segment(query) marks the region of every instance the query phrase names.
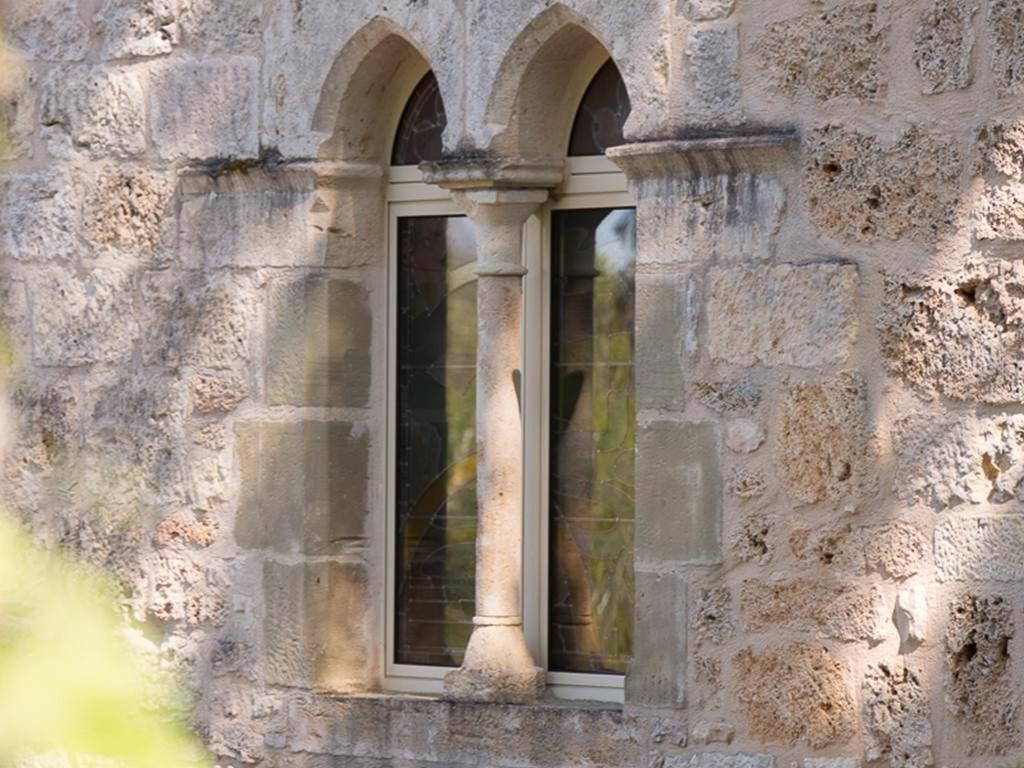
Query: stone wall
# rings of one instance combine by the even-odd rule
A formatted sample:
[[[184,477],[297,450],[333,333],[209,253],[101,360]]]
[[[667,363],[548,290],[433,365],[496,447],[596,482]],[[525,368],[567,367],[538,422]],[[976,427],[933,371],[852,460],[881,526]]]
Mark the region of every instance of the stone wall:
[[[24,60],[0,106],[10,133],[0,164],[0,306],[18,351],[17,438],[4,467],[6,505],[41,538],[113,571],[153,654],[182,672],[194,696],[194,720],[221,763],[296,766],[470,765],[814,768],[862,766],[988,768],[1023,761],[1024,614],[1024,275],[1018,257],[1024,234],[1024,0],[783,0],[573,1],[409,0],[13,0],[6,12],[7,36]],[[637,660],[627,679],[627,706],[463,704],[381,694],[386,349],[383,196],[386,141],[413,76],[432,66],[448,106],[447,151],[552,157],[551,128],[573,118],[558,96],[579,73],[551,47],[581,52],[602,45],[622,70],[634,107],[616,161],[626,170],[638,209],[638,363]]]

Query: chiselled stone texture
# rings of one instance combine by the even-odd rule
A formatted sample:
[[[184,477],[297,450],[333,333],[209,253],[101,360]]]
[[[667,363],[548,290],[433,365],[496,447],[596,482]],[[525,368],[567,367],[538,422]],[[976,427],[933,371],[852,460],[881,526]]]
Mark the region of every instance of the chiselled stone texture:
[[[216,53],[230,53],[253,49],[261,44],[262,5],[245,0],[183,0],[179,18],[185,45],[190,49]]]
[[[993,40],[992,59],[992,67],[998,89],[1002,95],[1019,94],[1024,87],[1024,28],[1021,24],[1021,15],[1024,11],[1024,2],[1020,0],[992,0],[989,4],[988,20]]]
[[[367,292],[359,283],[341,279],[312,277],[274,283],[270,290],[267,337],[266,386],[268,400],[273,404],[363,407],[368,404],[371,372],[370,352],[372,321]]]
[[[853,698],[849,689],[850,673],[827,649],[795,643],[757,653],[749,649],[738,653],[734,664],[737,681],[737,696],[745,707],[750,730],[754,736],[767,742],[803,743],[817,749],[833,744],[844,743],[854,734],[856,721]]]
[[[935,531],[935,555],[940,581],[996,581],[1001,582],[1024,581],[1024,517],[1015,515],[998,517],[958,517],[943,523]]]
[[[686,703],[687,635],[687,589],[685,579],[675,574],[657,574],[637,571],[635,577],[635,623],[641,630],[634,635],[634,656],[626,676],[625,700],[630,704],[641,707],[680,708]]]
[[[689,65],[688,69],[694,79],[694,96],[689,105],[688,116],[691,120],[698,119],[722,121],[738,121],[740,105],[740,88],[738,72],[739,46],[739,35],[737,26],[714,27],[704,28],[695,26],[689,33],[685,49]]]
[[[147,581],[145,598],[148,616],[163,623],[176,623],[192,626],[223,623],[225,611],[224,596],[226,585],[222,574],[214,567],[206,567],[191,554],[171,552],[160,552],[151,556],[153,562],[146,565]]]
[[[807,91],[820,101],[843,97],[872,100],[884,95],[886,89],[881,70],[881,60],[885,52],[884,24],[879,17],[879,4],[875,2],[853,2],[824,11],[818,11],[771,25],[765,35],[755,43],[754,49],[776,89],[787,96],[799,96]]]
[[[763,389],[748,379],[740,379],[732,381],[698,381],[694,386],[698,399],[707,407],[717,413],[728,413],[738,411],[749,411],[757,408],[763,398]]]
[[[164,262],[163,254],[171,238],[173,186],[167,177],[139,169],[119,167],[107,167],[87,183],[83,198],[83,236],[97,254],[125,254],[136,260]]]
[[[367,477],[369,454],[369,439],[365,428],[342,422],[267,423],[241,423],[237,428],[237,454],[241,475],[241,486],[235,533],[238,544],[245,549],[266,549],[281,553],[330,554],[346,543],[363,537],[367,508]]]
[[[367,600],[367,576],[363,565],[331,562],[290,565],[268,562],[264,565],[263,578],[265,609],[263,629],[265,649],[265,674],[268,682],[288,686],[313,686],[344,689],[358,684],[365,679],[368,652],[363,626],[369,607]]]
[[[848,575],[878,574],[884,577],[902,581],[920,572],[929,550],[929,543],[921,531],[908,523],[892,522],[878,525],[855,527],[850,524],[794,530],[789,539],[790,550],[799,562],[825,569],[835,574]]]
[[[979,198],[975,208],[975,233],[978,240],[1024,241],[1024,185],[1016,181],[1000,186],[986,186]]]
[[[707,21],[727,17],[733,12],[736,0],[678,0],[678,11],[687,19],[693,21]]]
[[[71,173],[64,168],[56,167],[48,170],[29,173],[15,173],[0,179],[0,252],[6,257],[20,261],[39,263],[51,262],[66,263],[76,258],[79,250],[76,234],[79,218],[80,199]]]
[[[41,115],[51,154],[62,156],[74,151],[84,151],[95,157],[113,156],[126,157],[140,154],[146,149],[146,94],[140,74],[130,69],[113,69],[97,67],[69,66],[52,70],[44,85]]]
[[[257,100],[251,97],[257,89],[258,61],[250,56],[200,61],[181,60],[161,64],[152,70],[150,87],[152,103],[150,117],[153,140],[161,157],[168,159],[188,158],[198,160],[232,158],[254,158],[258,153],[258,121]]]
[[[156,56],[170,53],[177,40],[176,5],[173,0],[106,0],[95,15],[96,30],[103,42],[101,56],[105,59],[121,59]]]
[[[817,636],[849,642],[858,641],[879,641],[885,638],[881,616],[882,596],[877,588],[812,581],[794,581],[782,583],[767,583],[749,579],[743,584],[740,596],[741,607],[747,629],[754,632],[773,632],[783,629],[814,632]]]
[[[854,310],[858,279],[856,266],[829,264],[785,265],[712,269],[708,313],[711,355],[716,359],[747,366],[753,365],[814,367],[840,363],[847,359],[857,328]]]
[[[695,599],[690,618],[690,626],[696,643],[708,642],[720,644],[729,639],[735,631],[735,622],[732,611],[732,594],[728,587],[715,587],[701,590]]]
[[[957,182],[963,166],[962,153],[951,139],[916,126],[909,127],[893,144],[884,144],[876,137],[837,125],[830,125],[811,131],[805,141],[805,178],[811,218],[818,227],[828,234],[847,240],[865,242],[902,239],[929,240],[954,223],[958,208]]]
[[[635,359],[637,401],[640,408],[679,408],[685,405],[686,395],[684,383],[684,340],[687,330],[685,307],[687,299],[685,285],[676,277],[638,275],[636,279],[636,325],[637,329]]]
[[[1024,181],[1024,119],[1011,121],[995,121],[984,126],[978,130],[976,137],[972,169],[977,175],[998,174],[1017,181]]]
[[[239,376],[233,373],[213,374],[202,373],[192,375],[189,384],[193,407],[199,413],[207,413],[230,412],[249,396],[249,389],[245,381]]]
[[[971,261],[955,274],[925,277],[888,277],[885,286],[885,305],[880,324],[882,354],[889,370],[926,396],[938,394],[960,401],[996,404],[1024,402],[1024,329],[1021,324],[1024,304],[1019,297],[1024,288],[1024,264],[1001,261]]]
[[[921,76],[923,93],[930,94],[962,89],[970,85],[972,77],[971,58],[975,40],[973,18],[978,9],[977,0],[932,0],[931,4],[921,13],[914,42],[914,59]]]
[[[30,2],[9,3],[6,7],[5,26],[9,42],[30,58],[53,61],[77,61],[83,59],[88,52],[90,32],[85,20],[79,13],[77,0],[34,0]]]
[[[879,664],[868,668],[863,687],[865,723],[875,743],[867,750],[867,758],[872,761],[885,760],[891,768],[926,768],[935,764],[931,748],[933,737],[927,696],[919,674],[900,663],[892,664]]]
[[[771,561],[773,554],[773,546],[774,524],[772,518],[764,514],[753,514],[746,517],[739,528],[730,539],[730,548],[733,555],[740,561],[753,561],[761,565],[766,565]],[[737,492],[734,478],[733,493]]]
[[[1000,754],[1020,744],[1019,701],[1012,677],[1012,645],[1015,633],[1015,624],[1011,607],[1004,598],[970,594],[953,601],[950,607],[944,645],[946,661],[945,696],[946,708],[957,720],[968,735],[971,752],[978,754]]]
[[[698,564],[717,563],[721,556],[721,480],[719,463],[720,439],[718,425],[711,423],[659,421],[641,427],[638,432],[636,550],[640,562],[684,562]]]
[[[795,500],[806,503],[870,494],[878,487],[873,463],[876,453],[869,423],[866,381],[857,373],[843,373],[834,377],[810,383],[789,384],[784,391],[777,440],[780,470],[788,491]]]

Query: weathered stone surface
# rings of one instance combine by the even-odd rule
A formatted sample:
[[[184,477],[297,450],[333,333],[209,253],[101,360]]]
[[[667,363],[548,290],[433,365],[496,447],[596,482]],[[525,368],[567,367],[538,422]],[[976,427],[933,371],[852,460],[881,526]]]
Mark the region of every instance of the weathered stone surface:
[[[826,649],[795,643],[756,654],[751,650],[745,650],[736,655],[737,696],[745,708],[752,736],[770,742],[805,743],[816,749],[846,741],[855,733],[856,723],[853,698],[849,689],[849,672]]]
[[[1024,183],[1011,182],[1001,186],[986,186],[976,203],[975,212],[975,235],[980,240],[1024,241]]]
[[[705,745],[717,743],[722,744],[731,744],[735,736],[735,727],[729,722],[723,720],[709,721],[703,720],[696,723],[691,730],[691,742],[700,745]]]
[[[116,269],[95,270],[84,275],[60,268],[45,268],[31,274],[29,284],[32,296],[33,360],[39,366],[71,366],[102,362],[116,362],[124,360],[130,353],[138,333],[133,303],[134,279],[130,273]]]
[[[963,164],[962,153],[951,139],[916,126],[909,127],[893,144],[886,145],[873,136],[836,125],[830,125],[810,132],[805,140],[805,180],[808,204],[812,220],[825,233],[850,241],[869,242],[906,239],[930,240],[954,223],[959,205],[958,182]]]
[[[763,471],[759,469],[748,470],[744,469],[734,469],[729,478],[727,487],[730,492],[739,497],[745,499],[754,498],[761,495],[767,491],[768,485]]]
[[[872,665],[868,669],[863,686],[865,724],[875,743],[867,752],[868,761],[887,760],[890,768],[925,768],[934,765],[931,749],[932,737],[928,698],[918,674],[901,663]]]
[[[779,467],[790,496],[798,501],[806,503],[870,494],[878,488],[874,465],[875,448],[868,420],[867,387],[860,374],[845,372],[834,377],[807,384],[790,384],[784,390],[777,440]]]
[[[861,768],[861,761],[856,758],[806,758],[803,763],[803,768]]]
[[[893,613],[893,622],[897,629],[900,639],[899,653],[903,656],[913,652],[925,642],[925,628],[927,616],[927,605],[926,598],[922,586],[918,585],[912,588],[904,589],[898,593]]]
[[[185,512],[179,511],[158,523],[154,537],[155,544],[160,547],[167,547],[176,544],[189,545],[200,548],[207,548],[213,544],[219,534],[219,525],[216,520],[206,516],[198,516],[191,512]]]
[[[72,176],[67,170],[58,167],[49,170],[20,174],[12,174],[0,180],[0,251],[4,256],[27,262],[67,262],[73,260],[79,252],[76,235],[79,218],[79,201]]]
[[[267,396],[271,404],[363,407],[368,403],[371,372],[370,354],[372,322],[367,293],[359,283],[346,280],[313,277],[271,285],[267,337]]]
[[[1002,517],[958,517],[944,522],[935,530],[935,555],[940,581],[1024,581],[1024,517],[1015,515]]]
[[[278,173],[229,174],[216,180],[210,193],[186,196],[181,207],[180,248],[184,264],[189,267],[200,268],[271,266],[323,266],[325,257],[325,240],[322,232],[317,230],[310,218],[310,210],[318,203],[309,177]]]
[[[732,452],[743,454],[755,452],[765,442],[765,434],[759,425],[748,419],[738,419],[729,422],[726,427],[726,444]]]
[[[746,517],[740,527],[731,537],[730,547],[733,554],[739,561],[754,561],[764,566],[772,560],[772,549],[771,542],[773,537],[774,527],[771,517],[761,514],[754,514]]]
[[[101,56],[105,59],[120,59],[155,56],[170,53],[177,41],[176,9],[172,0],[106,0],[95,16],[95,29],[103,42]]]
[[[811,367],[840,363],[846,359],[857,332],[857,324],[853,313],[858,281],[856,266],[834,264],[811,264],[717,269],[711,270],[711,294],[708,306],[711,354],[716,359],[747,366],[759,364],[771,366],[784,365]]]
[[[189,385],[194,410],[200,413],[223,413],[231,411],[249,396],[249,389],[247,384],[240,376],[230,373],[216,375],[210,374],[195,374],[190,378]]]
[[[922,80],[922,91],[927,94],[963,89],[970,85],[972,77],[971,58],[975,40],[972,20],[979,7],[973,0],[932,0],[931,4],[921,13],[914,41],[914,59]]]
[[[740,111],[739,60],[739,39],[738,26],[721,27],[691,27],[684,50],[689,63],[688,70],[694,80],[694,95],[690,101],[687,116],[690,120],[727,121],[738,119]]]
[[[9,58],[0,60],[0,126],[2,126],[0,146],[0,160],[12,160],[31,155],[31,135],[35,128],[36,121],[35,102],[35,78],[28,67],[18,65]]]
[[[140,577],[141,567],[140,560],[145,537],[137,507],[119,505],[116,501],[105,503],[94,495],[76,494],[70,506],[65,506],[53,524],[56,541],[63,551],[110,574],[122,588],[131,589]],[[107,498],[111,496],[108,477]]]
[[[992,0],[988,6],[988,20],[991,31],[992,43],[992,67],[998,89],[1002,95],[1019,94],[1024,86],[1024,29],[1021,25],[1020,21],[1024,6],[1021,0]]]
[[[145,262],[156,261],[170,241],[173,221],[172,200],[174,192],[173,186],[166,176],[140,169],[117,167],[106,167],[94,178],[89,179],[83,197],[83,237],[100,254],[111,252],[125,254]]]
[[[164,552],[153,553],[145,567],[147,581],[145,599],[148,615],[158,621],[165,623],[181,623],[192,627],[208,623],[223,623],[225,613],[224,594],[226,586],[222,576],[216,569],[206,567],[191,554]]]
[[[763,754],[756,755],[744,754],[702,753],[688,757],[676,756],[669,756],[665,758],[664,763],[665,768],[775,768],[775,761],[772,756]]]
[[[262,6],[247,0],[184,0],[180,16],[180,21],[184,42],[190,49],[213,53],[236,52],[258,47],[262,40]]]
[[[266,549],[285,554],[300,553],[315,555],[329,554],[345,542],[363,538],[367,507],[367,478],[369,455],[369,438],[364,428],[341,422],[304,422],[300,423],[244,423],[237,426],[237,452],[241,473],[241,493],[235,529],[236,542],[245,549]]]
[[[682,408],[685,404],[684,355],[684,339],[688,331],[685,307],[686,303],[685,286],[679,277],[641,275],[636,276],[636,337],[635,368],[637,401],[640,408]]]
[[[263,624],[265,651],[265,675],[268,683],[291,686],[315,686],[339,690],[351,689],[365,680],[367,659],[365,623],[368,618],[367,576],[363,565],[330,562],[301,565],[285,565],[269,561],[264,566],[263,579],[265,610]]]
[[[40,469],[48,469],[60,462],[64,456],[77,450],[81,440],[81,417],[77,395],[70,385],[43,381],[37,382],[25,381],[12,393],[11,401],[16,417],[16,441],[7,459],[12,462]]]
[[[986,125],[979,129],[976,136],[972,170],[977,176],[995,173],[1017,181],[1024,181],[1024,119],[1013,121],[995,121]]]
[[[829,10],[819,11],[771,25],[764,36],[754,44],[754,48],[775,87],[786,96],[797,96],[806,91],[819,100],[848,97],[872,101],[884,95],[886,90],[881,74],[881,61],[885,50],[884,27],[878,13],[878,4],[874,2],[857,2],[844,4]]]
[[[30,58],[54,61],[76,61],[84,58],[89,49],[89,30],[78,11],[78,0],[32,0],[32,2],[14,2],[6,5],[5,28],[9,42]]]
[[[706,642],[721,644],[730,638],[735,630],[735,622],[732,609],[732,594],[728,588],[724,586],[701,590],[694,603],[690,618],[690,625],[696,645]]]
[[[967,595],[952,602],[945,637],[946,665],[945,697],[947,709],[953,714],[967,733],[972,753],[980,754],[1000,754],[1020,744],[1019,713],[1020,704],[1013,681],[1011,648],[1014,640],[1015,628],[1012,609],[1002,597],[986,597]]]
[[[813,563],[843,574],[856,575],[875,573],[897,580],[904,580],[920,571],[929,548],[927,540],[918,529],[907,523],[894,522],[856,528],[849,523],[812,529],[797,529],[790,535],[790,549],[798,560],[809,564]]]
[[[685,562],[697,564],[717,563],[721,556],[721,481],[719,464],[720,438],[717,425],[712,423],[686,423],[659,421],[641,427],[638,434],[636,547],[637,557],[641,562]]]
[[[763,394],[763,389],[748,379],[740,379],[733,381],[703,381],[695,383],[694,387],[698,398],[706,407],[717,413],[727,413],[737,411],[749,411],[755,409],[760,404]]]
[[[678,12],[690,21],[707,21],[728,17],[734,10],[735,0],[678,0]]]
[[[184,60],[158,65],[151,74],[151,129],[154,142],[161,157],[168,159],[188,158],[195,159],[254,158],[258,153],[258,101],[251,96],[258,91],[258,61],[248,57],[233,57],[228,59],[201,61]]]
[[[882,596],[877,588],[812,581],[793,581],[781,583],[766,583],[755,579],[743,582],[740,601],[747,628],[753,632],[776,631],[781,628],[813,632],[819,637],[851,642],[859,640],[879,641],[885,638],[881,614]]]
[[[657,574],[637,571],[635,575],[635,623],[641,630],[634,635],[634,654],[625,681],[625,699],[628,704],[642,707],[681,708],[686,702],[687,629],[687,593],[685,579],[675,574]]]
[[[142,285],[144,316],[143,357],[148,364],[183,365],[189,364],[214,368],[230,368],[249,358],[250,339],[256,294],[251,283],[247,278],[224,273],[188,273],[184,275],[167,271],[156,271],[145,274]]]
[[[84,151],[95,157],[126,157],[140,154],[146,149],[146,95],[141,78],[134,70],[79,66],[52,69],[44,84],[41,106],[41,118],[51,154],[64,158],[76,151]]]

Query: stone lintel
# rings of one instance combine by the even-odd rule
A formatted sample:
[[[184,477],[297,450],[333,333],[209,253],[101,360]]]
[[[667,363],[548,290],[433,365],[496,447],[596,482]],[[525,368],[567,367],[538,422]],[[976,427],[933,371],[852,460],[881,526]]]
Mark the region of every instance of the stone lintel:
[[[623,145],[609,149],[606,155],[623,170],[632,181],[653,178],[684,176],[698,176],[755,171],[778,167],[799,143],[799,136],[795,129],[779,128],[754,133],[714,134],[700,137],[645,141]]]
[[[448,189],[552,189],[562,184],[565,176],[565,164],[563,160],[515,158],[495,156],[468,157],[455,156],[438,161],[422,163],[420,169],[426,182]]]

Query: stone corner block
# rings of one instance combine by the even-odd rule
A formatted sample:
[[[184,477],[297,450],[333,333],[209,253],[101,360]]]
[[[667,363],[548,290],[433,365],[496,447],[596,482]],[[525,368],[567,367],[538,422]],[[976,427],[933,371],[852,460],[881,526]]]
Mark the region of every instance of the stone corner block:
[[[625,678],[625,701],[630,706],[661,708],[681,708],[686,705],[687,631],[687,589],[685,581],[679,575],[636,572],[635,607],[634,657]]]

